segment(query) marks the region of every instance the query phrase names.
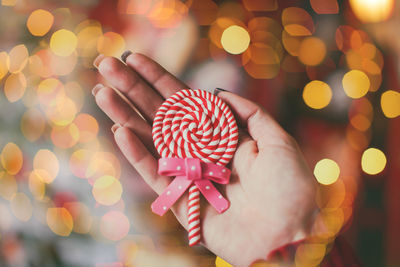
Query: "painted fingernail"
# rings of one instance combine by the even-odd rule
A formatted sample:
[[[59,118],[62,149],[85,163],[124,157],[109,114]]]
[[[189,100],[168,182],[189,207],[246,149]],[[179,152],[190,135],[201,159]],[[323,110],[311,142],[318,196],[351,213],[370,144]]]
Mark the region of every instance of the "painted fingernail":
[[[215,88],[213,93],[216,97],[220,92],[228,91],[228,90],[220,88]]]
[[[93,96],[97,96],[96,95],[100,89],[104,87],[104,85],[100,83],[96,85],[95,85],[92,90],[92,91]]]
[[[128,56],[132,54],[132,51],[128,50],[124,52],[121,56],[122,61],[126,63],[126,60]]]
[[[118,123],[114,124],[111,128],[111,130],[114,134],[116,130],[121,127],[121,124]]]
[[[105,57],[105,55],[101,54],[99,54],[94,61],[93,64],[96,68],[98,68],[101,62]]]

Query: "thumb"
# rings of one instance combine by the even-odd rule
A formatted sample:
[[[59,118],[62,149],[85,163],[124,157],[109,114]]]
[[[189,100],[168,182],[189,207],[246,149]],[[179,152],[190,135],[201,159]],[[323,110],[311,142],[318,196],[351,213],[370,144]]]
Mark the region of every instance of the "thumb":
[[[233,93],[226,91],[218,91],[218,97],[220,98],[229,105],[237,120],[239,126],[246,129],[251,137],[257,142],[257,146],[261,148],[271,144],[287,144],[292,139],[280,125],[259,105],[247,99]]]

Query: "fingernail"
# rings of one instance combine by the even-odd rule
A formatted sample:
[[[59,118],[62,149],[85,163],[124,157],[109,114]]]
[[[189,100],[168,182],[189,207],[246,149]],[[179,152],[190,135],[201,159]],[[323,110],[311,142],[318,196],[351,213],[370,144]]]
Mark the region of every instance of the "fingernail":
[[[124,52],[121,56],[122,61],[125,63],[126,63],[126,60],[128,56],[132,54],[132,51],[128,50]]]
[[[216,97],[220,92],[228,91],[228,90],[220,88],[215,88],[213,93]]]
[[[118,123],[114,124],[111,128],[111,130],[114,134],[116,130],[121,127],[121,124]]]
[[[100,83],[96,85],[95,85],[92,90],[92,91],[93,96],[97,96],[96,95],[100,89],[104,87],[104,85]]]
[[[101,54],[99,54],[94,61],[93,64],[96,68],[98,68],[101,62],[105,57],[105,55]]]

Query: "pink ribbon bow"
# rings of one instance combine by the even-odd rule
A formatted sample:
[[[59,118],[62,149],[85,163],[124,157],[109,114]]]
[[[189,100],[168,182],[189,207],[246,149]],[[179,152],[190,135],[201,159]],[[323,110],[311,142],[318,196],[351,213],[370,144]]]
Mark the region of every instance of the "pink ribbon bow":
[[[161,216],[165,214],[168,210],[181,196],[192,183],[196,185],[200,191],[212,206],[220,213],[224,212],[229,206],[229,201],[222,196],[214,186],[210,180],[220,184],[228,184],[231,171],[223,166],[221,166],[211,163],[205,163],[196,158],[160,158],[158,172],[161,175],[172,176],[176,176],[176,177],[156,200],[152,203],[151,207],[153,212]]]

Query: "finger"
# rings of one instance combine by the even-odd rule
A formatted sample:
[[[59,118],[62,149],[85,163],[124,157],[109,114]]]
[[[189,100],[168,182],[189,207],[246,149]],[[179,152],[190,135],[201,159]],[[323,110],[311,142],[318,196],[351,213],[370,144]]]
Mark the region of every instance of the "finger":
[[[248,178],[249,166],[251,166],[255,159],[258,153],[258,149],[256,141],[251,138],[248,134],[241,130],[239,132],[239,142],[236,151],[232,160],[233,164],[232,165],[235,169],[238,174],[239,180],[243,180],[240,178]]]
[[[155,89],[159,92],[159,94],[165,98],[169,97],[175,93],[180,90],[190,88],[182,82],[177,78],[166,70],[160,65],[153,60],[146,56],[142,54],[137,53],[133,53],[126,57],[126,61],[127,65],[134,69],[144,79]]]
[[[150,122],[154,119],[155,114],[163,101],[163,98],[154,90],[133,70],[118,59],[111,57],[105,57],[101,54],[98,59],[94,60],[101,75],[114,87],[122,92],[134,105],[146,119]]]
[[[162,176],[157,173],[158,163],[156,159],[147,149],[140,140],[131,130],[126,127],[120,127],[115,130],[114,135],[115,140],[118,146],[123,154],[131,164],[143,178],[148,185],[158,194],[161,194],[170,182],[170,178],[166,176]]]
[[[262,147],[267,145],[285,143],[287,142],[286,138],[290,138],[289,136],[273,118],[261,107],[257,104],[247,99],[227,91],[222,91],[217,94],[221,99],[229,105],[236,118],[239,125],[247,129],[250,135],[257,143],[258,147]]]
[[[99,84],[93,91],[95,98],[96,102],[100,108],[104,111],[109,118],[115,122],[132,130],[139,138],[148,149],[152,155],[157,157],[157,153],[153,144],[152,136],[151,131],[151,127],[137,112],[132,109],[126,101],[122,99],[114,89]]]
[[[150,153],[136,135],[126,127],[120,127],[115,130],[114,135],[115,140],[122,153],[150,187],[159,195],[164,191],[167,186],[171,181],[170,177],[160,175],[157,173],[158,165],[157,161]],[[186,216],[187,212],[187,194],[185,194],[173,205],[172,210],[182,225],[187,229],[187,220]]]

